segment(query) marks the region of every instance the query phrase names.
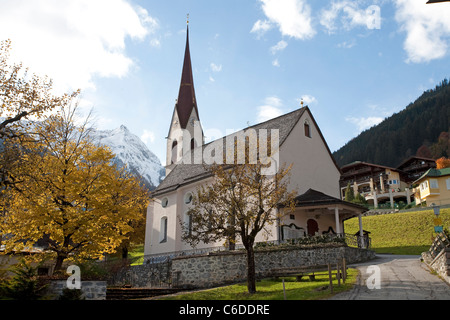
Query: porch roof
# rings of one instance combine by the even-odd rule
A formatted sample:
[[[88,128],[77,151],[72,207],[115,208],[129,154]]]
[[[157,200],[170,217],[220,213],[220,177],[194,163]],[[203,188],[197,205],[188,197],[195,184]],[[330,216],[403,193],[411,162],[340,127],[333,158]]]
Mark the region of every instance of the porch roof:
[[[296,207],[324,207],[333,206],[333,207],[337,206],[345,208],[357,213],[362,213],[368,211],[366,207],[353,203],[349,202],[330,196],[318,191],[311,189],[295,198]]]

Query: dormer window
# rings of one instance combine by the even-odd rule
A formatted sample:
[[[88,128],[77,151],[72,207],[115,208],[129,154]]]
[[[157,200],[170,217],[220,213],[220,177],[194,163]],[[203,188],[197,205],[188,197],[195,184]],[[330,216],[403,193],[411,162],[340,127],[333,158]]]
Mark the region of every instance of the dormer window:
[[[305,136],[311,138],[311,131],[310,126],[308,121],[306,120],[304,124],[304,128]]]

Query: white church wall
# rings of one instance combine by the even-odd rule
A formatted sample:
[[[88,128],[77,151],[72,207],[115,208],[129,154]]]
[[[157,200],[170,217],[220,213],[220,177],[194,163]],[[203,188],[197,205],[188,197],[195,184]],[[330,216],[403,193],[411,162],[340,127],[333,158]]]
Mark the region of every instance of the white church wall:
[[[304,193],[310,188],[324,193],[333,197],[340,198],[339,187],[340,172],[335,165],[328,151],[310,114],[305,112],[282,145],[280,149],[280,163],[287,165],[293,164],[290,177],[291,183],[291,190],[297,190],[299,195]],[[309,122],[311,137],[306,137],[304,127],[305,121]]]

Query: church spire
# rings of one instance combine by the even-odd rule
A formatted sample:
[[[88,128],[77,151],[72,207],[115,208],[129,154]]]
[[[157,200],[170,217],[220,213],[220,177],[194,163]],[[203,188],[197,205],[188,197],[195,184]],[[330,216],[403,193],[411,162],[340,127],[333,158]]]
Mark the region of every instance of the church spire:
[[[189,44],[189,15],[187,21],[187,27],[186,46],[178,98],[174,110],[167,140],[166,169],[167,176],[177,163],[186,155],[190,155],[190,151],[204,144],[204,135],[200,122],[195,93]]]
[[[194,85],[190,53],[189,42],[189,17],[188,15],[187,26],[187,31],[186,46],[180,86],[178,98],[176,106],[181,128],[184,129],[186,128],[193,110],[194,108],[198,117],[197,101],[196,100]]]

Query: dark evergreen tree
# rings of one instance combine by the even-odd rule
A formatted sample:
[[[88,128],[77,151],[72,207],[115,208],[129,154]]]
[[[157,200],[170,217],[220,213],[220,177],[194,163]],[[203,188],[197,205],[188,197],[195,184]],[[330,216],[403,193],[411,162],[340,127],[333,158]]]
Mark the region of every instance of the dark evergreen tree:
[[[386,119],[378,125],[367,130],[351,140],[344,146],[333,154],[337,162],[341,166],[356,161],[362,161],[394,167],[398,166],[401,162],[418,151],[422,146],[426,146],[430,151],[427,155],[433,158],[438,158],[442,156],[448,156],[448,141],[444,141],[441,136],[442,132],[449,133],[450,105],[450,82],[445,78],[435,89],[425,91],[415,102],[410,104],[403,110]],[[426,151],[423,147],[421,151]]]

